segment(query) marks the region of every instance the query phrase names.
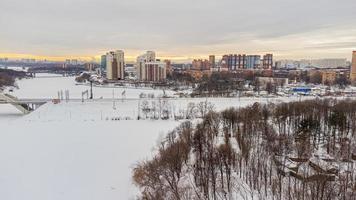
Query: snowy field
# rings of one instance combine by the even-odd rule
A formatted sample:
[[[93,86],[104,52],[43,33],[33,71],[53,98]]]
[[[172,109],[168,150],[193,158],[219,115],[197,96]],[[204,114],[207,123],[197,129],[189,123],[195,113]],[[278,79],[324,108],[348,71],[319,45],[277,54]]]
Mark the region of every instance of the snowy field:
[[[89,122],[31,122],[14,120],[8,123],[1,124],[0,145],[0,199],[7,200],[98,200],[134,199],[138,191],[131,181],[131,170],[135,163],[152,155],[152,149],[156,144],[157,139],[169,130],[173,129],[178,123],[174,121],[138,121],[102,122],[93,123]]]
[[[0,125],[3,125],[1,124],[6,123],[13,120],[18,119],[23,117],[23,114],[14,107],[12,105],[4,104],[0,104]]]
[[[173,120],[136,120],[143,100],[118,100],[112,101],[112,88],[94,88],[94,96],[98,98],[103,97],[104,99],[84,102],[78,101],[62,102],[58,104],[48,103],[28,115],[24,116],[10,105],[0,105],[0,199],[10,200],[95,200],[134,199],[137,194],[137,190],[131,180],[131,171],[136,162],[154,155],[152,147],[169,131],[175,128],[181,122]],[[47,78],[24,79],[18,82],[19,90],[15,90],[12,95],[22,98],[50,98],[57,97],[57,91],[69,89],[72,98],[81,98],[81,92],[88,89],[88,87],[75,85],[73,77],[53,77]],[[249,105],[255,102],[276,102],[296,100],[303,100],[299,98],[270,99],[260,98],[203,98],[191,99],[187,98],[179,99],[174,98],[166,100],[172,113],[184,112],[189,103],[209,102],[214,105],[214,109],[218,111],[232,106],[236,107]],[[120,94],[125,90],[127,98],[137,98],[141,92],[154,93],[156,97],[163,94],[162,90],[123,89],[115,89],[115,94]],[[113,118],[125,118],[129,120],[113,120]],[[151,103],[156,100],[147,100]]]

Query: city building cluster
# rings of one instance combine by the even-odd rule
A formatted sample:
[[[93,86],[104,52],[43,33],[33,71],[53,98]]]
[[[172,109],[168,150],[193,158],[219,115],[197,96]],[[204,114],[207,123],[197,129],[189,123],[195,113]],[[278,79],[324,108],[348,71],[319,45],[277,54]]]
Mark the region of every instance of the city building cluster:
[[[147,52],[137,57],[135,65],[136,73],[136,80],[144,82],[161,82],[166,81],[167,69],[170,69],[170,61],[163,62],[156,58],[156,53],[153,51],[147,51]],[[116,51],[112,51],[107,53],[101,56],[101,61],[102,69],[106,69],[106,78],[113,81],[116,80],[125,80],[125,60],[124,51],[120,50]]]
[[[209,60],[203,59],[196,59],[192,61],[192,65],[191,70],[210,71],[210,70],[215,71],[235,71],[241,69],[272,69],[273,65],[273,54],[267,54],[262,57],[262,59],[260,55],[231,54],[227,55],[223,55],[221,60],[217,64],[216,62],[215,55],[210,55]]]
[[[273,69],[273,54],[268,54],[261,56],[258,55],[232,54],[229,55],[224,55],[220,61],[216,62],[216,58],[215,55],[210,55],[208,60],[204,59],[194,59],[191,64],[192,65],[185,70],[193,77],[199,79],[205,74],[209,75],[213,72],[231,71],[235,71],[243,69]],[[170,75],[174,72],[170,60],[166,60],[162,61],[156,58],[156,55],[154,51],[147,51],[145,54],[138,56],[134,65],[136,76],[136,80],[146,82],[161,82],[166,80],[167,75]],[[106,78],[109,80],[125,80],[125,60],[124,51],[119,50],[109,52],[101,56],[101,64],[103,71],[106,71]]]
[[[222,58],[221,62],[221,66],[223,69],[227,69],[230,71],[234,71],[240,69],[272,69],[273,65],[273,54],[267,54],[262,56],[262,59],[260,55],[256,55],[234,54],[235,55],[232,54],[228,55],[224,55]]]
[[[189,74],[195,78],[198,79],[205,75],[210,76],[212,72],[235,72],[243,70],[254,69],[262,69],[271,70],[273,67],[273,54],[267,54],[262,56],[258,55],[234,54],[228,54],[222,56],[221,61],[220,59],[217,63],[215,55],[210,55],[209,60],[205,59],[193,59],[191,66],[188,71]]]
[[[124,73],[128,71],[135,75],[135,80],[143,82],[164,82],[169,75],[172,75],[173,72],[186,73],[196,79],[200,79],[204,76],[209,76],[215,72],[224,72],[239,73],[248,76],[253,75],[257,73],[264,77],[282,78],[300,76],[304,72],[311,80],[318,79],[314,82],[319,82],[323,84],[333,83],[338,79],[344,78],[354,83],[356,82],[356,53],[354,50],[351,64],[345,59],[320,59],[295,61],[291,60],[282,60],[274,62],[273,58],[273,54],[257,55],[235,54],[227,54],[222,56],[218,61],[215,55],[209,55],[208,59],[195,59],[189,64],[182,64],[180,65],[172,64],[170,60],[166,60],[162,61],[156,58],[156,53],[153,51],[149,51],[137,57],[135,63],[126,69],[124,68],[129,65],[125,63],[124,51],[119,50],[109,52],[101,57],[101,66],[103,71],[106,71],[106,78],[109,80],[124,80],[128,75]]]
[[[216,55],[210,55],[205,59],[194,59],[189,63],[181,64],[173,63],[169,60],[161,60],[157,58],[155,51],[148,51],[137,57],[134,63],[126,63],[125,58],[125,54],[123,50],[117,50],[108,52],[101,56],[100,69],[98,68],[98,64],[94,62],[86,62],[76,59],[67,59],[62,62],[53,62],[45,60],[38,60],[30,58],[26,58],[14,60],[7,58],[0,58],[0,63],[5,67],[12,64],[30,67],[57,67],[59,66],[67,70],[70,68],[80,67],[89,71],[95,71],[110,82],[114,82],[120,80],[134,80],[138,82],[144,82],[159,83],[166,82],[167,77],[172,77],[173,74],[179,74],[188,75],[195,80],[200,80],[205,76],[209,77],[214,73],[231,73],[236,74],[240,77],[247,79],[251,77],[282,78],[283,82],[287,77],[290,82],[310,81],[311,83],[322,84],[333,84],[341,80],[356,85],[356,51],[352,51],[352,58],[351,62],[341,58],[290,60],[282,60],[274,61],[273,54],[270,53],[262,55],[230,54],[223,55],[217,59]],[[271,79],[261,79],[262,83]]]

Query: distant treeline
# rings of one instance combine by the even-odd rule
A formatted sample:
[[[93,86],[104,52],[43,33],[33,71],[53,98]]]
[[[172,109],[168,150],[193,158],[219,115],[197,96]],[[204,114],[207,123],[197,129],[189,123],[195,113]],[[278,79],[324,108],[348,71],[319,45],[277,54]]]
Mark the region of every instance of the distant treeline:
[[[5,86],[14,86],[16,78],[21,78],[19,79],[26,77],[26,73],[21,71],[17,71],[8,69],[1,69],[0,67],[0,88],[1,88]]]
[[[84,66],[69,66],[65,68],[64,68],[61,66],[54,66],[50,67],[46,66],[39,66],[35,67],[32,67],[28,69],[28,72],[31,73],[47,73],[64,74],[68,74],[77,75],[86,70]]]

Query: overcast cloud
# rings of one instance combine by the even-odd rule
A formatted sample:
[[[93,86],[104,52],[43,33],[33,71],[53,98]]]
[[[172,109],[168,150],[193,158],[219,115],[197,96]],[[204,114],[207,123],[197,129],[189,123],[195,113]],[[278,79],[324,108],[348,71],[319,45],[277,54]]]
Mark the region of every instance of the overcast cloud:
[[[356,0],[350,0],[204,0],[0,0],[0,53],[44,55],[53,56],[78,55],[97,55],[112,49],[123,49],[129,54],[137,54],[145,50],[156,50],[161,56],[180,57],[202,56],[210,54],[239,53],[256,53],[273,52],[278,58],[341,57],[350,58],[351,51],[356,49]]]

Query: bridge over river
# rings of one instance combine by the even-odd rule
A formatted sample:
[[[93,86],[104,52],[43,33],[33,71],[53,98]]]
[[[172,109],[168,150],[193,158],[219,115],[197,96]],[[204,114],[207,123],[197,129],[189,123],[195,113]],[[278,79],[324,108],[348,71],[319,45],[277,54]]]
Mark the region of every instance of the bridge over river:
[[[17,108],[20,111],[25,114],[27,114],[34,110],[40,106],[52,100],[50,99],[19,99],[11,95],[7,94],[0,93],[0,104],[10,104]]]

